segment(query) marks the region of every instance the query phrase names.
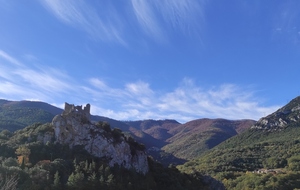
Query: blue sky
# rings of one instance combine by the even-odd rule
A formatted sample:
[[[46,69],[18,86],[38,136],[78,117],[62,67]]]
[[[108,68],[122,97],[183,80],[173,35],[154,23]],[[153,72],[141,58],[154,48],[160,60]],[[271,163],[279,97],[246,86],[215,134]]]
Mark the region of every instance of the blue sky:
[[[283,1],[275,0],[234,0],[230,2],[221,0],[131,0],[121,1],[101,0],[97,1],[67,0],[33,0],[22,2],[15,0],[0,0],[0,98],[11,100],[34,100],[43,101],[61,107],[66,102],[78,105],[89,103],[93,106],[91,113],[121,120],[160,119],[175,119],[182,122],[200,118],[257,119],[274,111],[300,94],[299,84],[300,78],[300,1],[296,0]]]

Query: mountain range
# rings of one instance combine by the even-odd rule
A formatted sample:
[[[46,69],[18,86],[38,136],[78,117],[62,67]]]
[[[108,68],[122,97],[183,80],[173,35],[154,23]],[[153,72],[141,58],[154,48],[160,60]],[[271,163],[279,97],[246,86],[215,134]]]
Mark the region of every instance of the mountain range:
[[[166,165],[171,164],[183,164],[176,167],[181,171],[190,175],[207,174],[222,182],[226,189],[238,190],[243,189],[300,189],[300,95],[289,102],[289,103],[271,114],[256,121],[252,120],[240,120],[210,119],[206,118],[194,120],[183,124],[171,119],[161,120],[120,121],[102,116],[91,116],[92,121],[104,124],[109,123],[119,135],[119,128],[127,135],[132,137],[145,145],[148,153],[155,159]],[[0,100],[0,127],[8,129],[12,131],[27,125],[31,122],[51,122],[46,120],[54,115],[55,111],[62,113],[62,110],[43,102],[15,101]],[[6,134],[10,134],[4,130],[0,133]]]
[[[24,190],[41,189],[57,190],[62,189],[70,190],[93,189],[102,189],[113,190],[126,189],[130,190],[143,189],[147,190],[156,189],[160,190],[191,189],[191,190],[202,189],[208,190],[213,188],[224,190],[223,184],[209,176],[198,174],[184,174],[174,167],[164,167],[146,154],[145,146],[134,140],[130,134],[123,133],[119,128],[111,128],[109,124],[103,121],[93,122],[89,119],[89,106],[83,107],[66,104],[67,105],[62,113],[55,116],[50,123],[36,123],[13,132],[6,130],[0,131],[0,190],[20,189]]]
[[[182,124],[175,120],[168,119],[162,120],[156,120],[126,121],[120,121],[102,116],[92,115],[90,119],[94,122],[100,121],[109,123],[112,128],[118,128],[134,137],[139,142],[145,145],[150,155],[165,165],[174,164],[182,164],[186,161],[198,156],[227,139],[238,134],[251,127],[256,122],[253,120],[238,120],[212,119],[198,119]],[[0,129],[7,129],[13,131],[20,129],[37,122],[42,123],[51,122],[54,116],[63,112],[63,110],[44,102],[26,101],[18,101],[0,100]]]
[[[289,103],[268,116],[262,118],[249,129],[244,132],[229,139],[220,144],[209,151],[187,162],[183,165],[178,167],[183,171],[190,173],[195,172],[208,173],[224,183],[227,189],[300,189],[300,100],[300,96],[288,102]]]

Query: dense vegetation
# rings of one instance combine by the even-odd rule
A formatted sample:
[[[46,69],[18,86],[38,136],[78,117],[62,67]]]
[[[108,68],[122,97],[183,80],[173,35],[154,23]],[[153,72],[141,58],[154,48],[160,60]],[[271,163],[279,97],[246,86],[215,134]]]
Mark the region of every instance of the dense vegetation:
[[[203,131],[196,133],[188,133],[182,137],[176,139],[171,143],[163,147],[162,149],[167,152],[175,155],[180,158],[183,158],[187,160],[191,159],[203,154],[204,153],[213,147],[217,145],[227,139],[237,134],[235,133],[230,133],[222,129],[211,126],[210,130]],[[172,138],[176,138],[176,136]]]
[[[192,161],[186,163],[178,168],[188,173],[196,171],[203,173],[207,173],[222,181],[228,189],[274,189],[289,189],[300,188],[300,127],[287,127],[284,131],[270,132],[255,129],[251,129],[246,132],[227,140],[223,143],[201,157]]]
[[[185,174],[180,172],[174,167],[165,168],[161,165],[149,158],[150,171],[146,175],[140,174],[133,170],[125,169],[116,165],[110,168],[106,159],[93,157],[89,154],[80,146],[70,149],[68,145],[63,145],[56,143],[50,137],[53,137],[53,127],[49,124],[35,124],[13,133],[3,129],[0,133],[0,189],[20,189],[24,190],[29,189],[88,189],[157,189],[208,189],[204,183],[200,174],[195,173],[192,175]],[[111,129],[108,123],[98,123],[98,126],[103,128],[108,134],[117,139],[123,134],[121,130],[117,129]],[[138,143],[132,138],[128,136],[127,140],[131,145],[139,149],[144,149],[144,147]],[[48,136],[49,142],[42,142],[42,137]]]
[[[45,103],[39,102],[20,101],[16,102],[11,101],[3,100],[0,99],[0,130],[7,129],[10,131],[14,131],[25,127],[34,123],[40,122],[43,123],[51,122],[55,114],[56,113],[57,113],[59,109]]]
[[[212,148],[229,138],[238,134],[239,132],[249,128],[254,124],[254,120],[236,120],[214,119],[198,119],[186,123],[170,130],[170,132],[175,135],[167,140],[169,144],[163,147],[163,150],[176,156],[183,159],[190,160],[201,155]]]
[[[36,108],[19,108],[12,107],[8,108],[0,108],[0,129],[7,129],[11,131],[16,131],[14,130],[20,129],[37,122],[41,122],[43,123],[50,122],[53,118],[55,116],[50,113],[40,109]]]
[[[300,97],[297,97],[286,105],[275,112],[261,119],[252,127],[246,131],[225,141],[208,152],[201,156],[178,167],[182,171],[189,173],[198,172],[208,174],[223,182],[227,189],[252,189],[256,190],[265,189],[278,189],[283,190],[288,189],[300,189]]]

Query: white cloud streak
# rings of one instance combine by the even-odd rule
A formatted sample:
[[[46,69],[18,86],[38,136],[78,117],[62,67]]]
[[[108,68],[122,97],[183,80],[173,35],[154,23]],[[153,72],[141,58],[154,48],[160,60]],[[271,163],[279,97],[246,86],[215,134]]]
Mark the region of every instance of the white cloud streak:
[[[140,0],[131,0],[133,10],[140,25],[143,30],[150,36],[160,40],[167,38],[167,36],[164,31],[171,27],[173,30],[178,31],[178,30],[187,34],[198,34],[201,30],[205,22],[204,15],[204,9],[206,1],[202,0],[198,1],[191,0],[187,1],[161,0],[146,1]]]
[[[121,34],[122,29],[121,24],[120,18],[117,14],[117,12],[110,8],[110,10],[105,13],[112,13],[107,15],[103,14],[99,15],[96,9],[86,3],[86,1],[78,0],[74,1],[75,0],[46,0],[42,1],[46,8],[61,21],[70,25],[78,28],[86,32],[95,39],[99,39],[105,41],[113,41],[121,44],[126,46],[126,44]],[[106,9],[102,9],[103,11]]]
[[[97,107],[93,110],[98,114],[122,120],[149,119],[159,119],[174,118],[182,122],[194,119],[206,117],[211,118],[242,119],[258,119],[266,114],[271,113],[280,107],[278,106],[269,106],[267,107],[261,106],[259,101],[257,101],[253,93],[249,90],[244,89],[232,84],[227,84],[207,89],[203,89],[195,85],[192,79],[184,79],[179,87],[170,92],[164,93],[158,93],[151,89],[149,84],[138,80],[136,83],[130,83],[125,85],[124,89],[120,89],[102,88],[102,91],[98,91],[103,101],[108,100],[105,94],[110,95],[111,91],[120,92],[113,98],[120,108],[114,110],[109,108],[105,110],[104,106],[101,108]]]
[[[204,10],[206,2],[207,1],[201,0],[178,1],[170,0],[159,0],[155,1],[156,5],[160,11],[166,23],[171,23],[174,28],[179,28],[183,31],[188,31],[192,28],[194,28],[199,29],[199,28],[205,21]],[[201,25],[198,24],[200,23]]]
[[[2,50],[0,50],[0,57],[4,59],[0,63],[1,67],[0,76],[0,89],[1,87],[0,94],[10,95],[12,97],[16,96],[23,99],[31,99],[48,100],[55,95],[57,95],[66,91],[71,91],[71,84],[67,82],[69,78],[68,76],[56,69],[40,65],[36,67],[29,67],[22,63],[18,60]]]
[[[0,51],[0,57],[4,59],[10,63],[18,66],[21,66],[21,63],[17,60],[9,55],[5,52],[1,50]]]
[[[124,37],[130,35],[135,37],[145,37],[136,31],[140,29],[149,37],[159,42],[164,42],[168,40],[167,30],[179,31],[185,34],[191,34],[198,35],[202,29],[204,21],[204,9],[206,0],[193,0],[185,1],[163,0],[143,1],[145,0],[132,0],[128,2],[123,2],[128,9],[120,11],[119,6],[110,1],[97,2],[97,7],[93,7],[91,2],[80,0],[43,0],[42,3],[52,15],[64,23],[86,32],[94,38],[104,41],[116,42],[125,46],[128,45]],[[131,19],[132,15],[135,15],[136,20]]]
[[[16,75],[22,78],[24,82],[26,82],[32,86],[34,86],[36,88],[42,89],[51,92],[59,92],[71,89],[69,85],[62,80],[61,80],[56,77],[58,75],[55,73],[59,73],[59,71],[54,72],[50,71],[47,72],[39,70],[37,71],[30,69],[24,69],[20,70],[17,70],[13,73]]]
[[[25,86],[21,84],[11,82],[7,81],[1,81],[0,79],[0,98],[12,100],[35,100],[44,101],[49,100],[49,98],[46,94],[41,91],[37,89],[32,89]]]
[[[209,88],[203,88],[196,85],[194,81],[188,78],[183,79],[178,87],[168,92],[160,92],[152,89],[149,83],[139,80],[135,82],[125,83],[123,87],[114,88],[109,85],[103,80],[96,78],[91,78],[87,80],[87,84],[83,86],[72,79],[66,74],[53,68],[39,66],[30,68],[18,60],[7,53],[0,50],[0,57],[3,59],[0,62],[1,67],[0,78],[0,98],[16,99],[39,100],[49,102],[58,105],[65,101],[76,104],[84,102],[92,104],[92,113],[121,120],[156,119],[175,119],[181,122],[185,122],[193,119],[204,118],[247,119],[257,119],[276,110],[280,106],[261,106],[261,102],[257,100],[254,93],[249,89],[242,88],[233,84],[226,84]]]
[[[155,38],[162,39],[162,35],[163,35],[156,17],[152,6],[150,1],[136,0],[132,0],[132,6],[135,14],[139,23],[145,32],[149,35],[153,35]]]

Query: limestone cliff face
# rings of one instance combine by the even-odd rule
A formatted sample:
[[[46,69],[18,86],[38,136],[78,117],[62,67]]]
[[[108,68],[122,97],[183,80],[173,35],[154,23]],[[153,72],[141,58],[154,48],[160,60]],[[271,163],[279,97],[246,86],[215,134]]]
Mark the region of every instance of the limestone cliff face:
[[[124,167],[128,169],[134,168],[137,172],[145,174],[149,171],[147,156],[144,151],[140,150],[136,150],[132,151],[132,148],[122,135],[117,141],[112,135],[108,135],[108,133],[101,128],[89,122],[86,117],[86,114],[81,114],[81,112],[77,110],[66,111],[66,109],[63,114],[55,116],[52,122],[54,129],[55,137],[55,141],[62,144],[68,144],[71,148],[77,145],[81,145],[92,155],[98,157],[103,157],[109,159],[109,165],[112,166],[116,164]]]
[[[257,129],[271,131],[280,131],[285,129],[286,127],[291,126],[299,126],[300,124],[300,96],[298,96],[286,105],[275,112],[267,116],[260,119],[255,125],[250,128],[255,129]]]

